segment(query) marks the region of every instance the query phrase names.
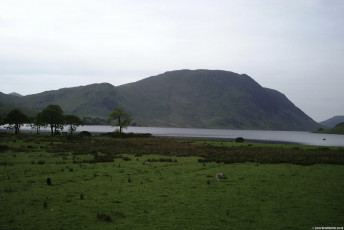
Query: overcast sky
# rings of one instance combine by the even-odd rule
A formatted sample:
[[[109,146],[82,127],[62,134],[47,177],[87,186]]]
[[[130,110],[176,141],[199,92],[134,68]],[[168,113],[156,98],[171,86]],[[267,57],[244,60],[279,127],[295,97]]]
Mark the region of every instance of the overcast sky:
[[[95,83],[108,82],[116,86],[135,81],[171,70],[186,69],[218,69],[247,74],[262,86],[275,89],[283,93],[297,106],[316,121],[321,121],[336,115],[344,115],[344,0],[175,0],[41,0],[0,0],[0,92],[7,93],[15,92],[25,95],[63,88]]]

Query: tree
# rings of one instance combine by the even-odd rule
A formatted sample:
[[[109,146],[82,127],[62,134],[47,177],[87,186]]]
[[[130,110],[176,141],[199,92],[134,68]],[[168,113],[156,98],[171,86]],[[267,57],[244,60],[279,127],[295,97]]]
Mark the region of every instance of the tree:
[[[38,112],[40,113],[37,113],[36,117],[32,118],[31,127],[32,129],[36,129],[36,133],[39,134],[40,132],[40,128],[43,126],[45,126],[45,122],[43,121],[43,117],[42,112]]]
[[[51,135],[57,134],[57,130],[61,129],[62,131],[63,129],[64,119],[63,112],[60,106],[58,105],[48,105],[42,112],[42,121],[50,126],[51,131]]]
[[[114,126],[118,126],[119,128],[119,133],[122,134],[122,133],[123,128],[127,128],[127,126],[131,124],[129,123],[133,120],[129,114],[121,109],[122,108],[117,107],[116,106],[110,114],[108,119],[112,124],[113,120],[115,122],[111,125]]]
[[[76,130],[78,126],[83,125],[83,121],[78,117],[74,115],[66,115],[64,116],[65,124],[67,124],[69,126],[70,134],[72,135],[75,130]]]
[[[8,113],[4,120],[4,123],[9,125],[9,128],[13,129],[14,127],[15,133],[15,134],[19,134],[21,126],[25,125],[24,124],[29,122],[29,120],[27,116],[18,109],[14,109]]]

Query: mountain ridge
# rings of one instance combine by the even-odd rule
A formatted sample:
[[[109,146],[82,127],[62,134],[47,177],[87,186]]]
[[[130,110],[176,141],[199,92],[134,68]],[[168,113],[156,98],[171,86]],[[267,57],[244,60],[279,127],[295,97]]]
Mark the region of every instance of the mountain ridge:
[[[56,90],[21,97],[11,98],[11,103],[20,106],[25,106],[38,111],[42,109],[48,104],[59,104],[66,113],[73,114],[83,117],[97,117],[106,118],[114,106],[118,106],[129,112],[133,117],[135,122],[141,125],[146,126],[182,127],[205,128],[250,129],[295,130],[314,130],[320,126],[298,108],[283,94],[273,89],[264,88],[246,74],[238,74],[233,72],[220,70],[187,70],[170,71],[134,82],[122,85],[116,87],[108,83],[102,83]]]
[[[320,122],[319,123],[329,128],[335,128],[335,126],[343,122],[344,122],[344,115],[337,115],[339,116],[335,116],[324,121]]]

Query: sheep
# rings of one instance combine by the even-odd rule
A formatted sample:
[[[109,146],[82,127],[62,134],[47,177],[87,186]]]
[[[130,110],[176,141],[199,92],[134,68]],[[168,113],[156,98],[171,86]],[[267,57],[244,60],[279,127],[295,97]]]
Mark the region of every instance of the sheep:
[[[147,161],[143,162],[143,165],[148,165],[149,163],[150,162]]]
[[[216,175],[216,179],[218,180],[219,183],[220,181],[223,177],[223,173],[219,173]]]

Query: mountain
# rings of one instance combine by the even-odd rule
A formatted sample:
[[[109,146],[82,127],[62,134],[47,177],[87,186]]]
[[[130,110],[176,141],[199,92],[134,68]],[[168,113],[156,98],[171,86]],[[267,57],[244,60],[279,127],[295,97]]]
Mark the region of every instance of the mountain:
[[[15,92],[13,92],[8,95],[16,96],[21,97],[22,97],[22,95]]]
[[[23,112],[29,116],[32,116],[36,114],[36,112],[26,106],[18,106],[16,102],[16,99],[20,97],[8,94],[5,94],[0,92],[0,115],[5,116],[7,113],[15,108],[20,107],[20,108],[22,111]]]
[[[25,106],[32,108],[33,110],[40,111],[50,104],[59,104],[66,114],[74,114],[83,117],[87,116],[98,117],[106,117],[118,103],[117,103],[119,96],[116,89],[113,85],[106,83],[102,83],[100,84],[94,84],[85,86],[75,87],[43,92],[41,93],[20,97],[12,98],[11,103],[13,103],[20,107]]]
[[[320,133],[335,134],[344,134],[344,122],[337,124],[334,128],[328,129],[325,130],[321,129],[315,132]]]
[[[335,116],[331,118],[324,121],[320,122],[320,124],[329,128],[333,128],[340,123],[344,122],[344,116]]]
[[[26,106],[34,110],[40,111],[49,104],[59,104],[66,113],[81,116],[106,118],[114,106],[119,106],[130,113],[137,124],[147,126],[186,127],[203,128],[242,129],[300,130],[314,130],[320,127],[319,125],[288,100],[286,96],[275,90],[262,87],[250,77],[244,74],[239,74],[227,71],[213,70],[177,70],[154,76],[132,83],[116,87],[106,83],[55,90],[27,96],[11,98],[11,103],[20,106]]]

